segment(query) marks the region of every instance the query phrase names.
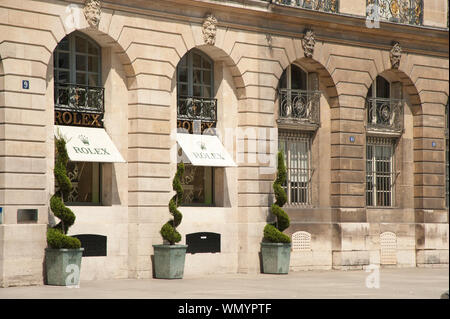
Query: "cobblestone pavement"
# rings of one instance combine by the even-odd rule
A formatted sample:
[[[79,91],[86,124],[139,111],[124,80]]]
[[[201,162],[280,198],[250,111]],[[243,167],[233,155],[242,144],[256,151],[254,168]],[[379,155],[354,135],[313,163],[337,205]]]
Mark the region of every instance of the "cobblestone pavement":
[[[66,299],[129,299],[246,299],[400,299],[439,299],[442,293],[449,289],[449,268],[414,268],[388,269],[380,268],[377,275],[377,270],[367,271],[362,270],[342,271],[315,271],[291,272],[287,275],[249,274],[231,274],[200,276],[186,276],[180,280],[142,279],[128,279],[81,281],[79,288],[72,288],[42,285],[38,286],[0,288],[0,299],[48,299],[53,298]]]

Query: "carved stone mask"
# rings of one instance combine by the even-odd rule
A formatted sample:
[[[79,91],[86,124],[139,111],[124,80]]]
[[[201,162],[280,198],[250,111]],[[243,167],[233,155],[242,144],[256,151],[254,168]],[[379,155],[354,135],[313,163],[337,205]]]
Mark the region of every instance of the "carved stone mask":
[[[88,23],[91,27],[98,27],[100,21],[101,9],[101,5],[100,0],[85,0],[84,8],[83,9],[85,17]]]
[[[212,15],[208,15],[203,23],[202,28],[203,36],[205,44],[211,45],[215,44],[217,28],[217,19]]]
[[[313,56],[315,43],[315,36],[313,31],[311,30],[307,30],[305,33],[304,37],[302,40],[302,46],[304,50],[304,53],[305,57],[311,58]]]
[[[398,42],[396,42],[393,46],[390,52],[390,55],[391,65],[393,69],[398,69],[399,67],[400,62],[401,58],[402,50]]]

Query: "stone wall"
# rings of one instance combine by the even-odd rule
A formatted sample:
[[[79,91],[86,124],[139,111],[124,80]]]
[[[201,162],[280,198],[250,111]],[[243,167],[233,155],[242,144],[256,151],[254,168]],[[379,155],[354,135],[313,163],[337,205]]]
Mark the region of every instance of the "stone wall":
[[[218,136],[239,166],[221,170],[217,207],[183,207],[184,219],[180,229],[183,234],[200,231],[214,231],[222,234],[222,254],[187,255],[186,274],[260,271],[259,253],[263,227],[270,218],[269,207],[273,200],[274,159],[277,148],[276,125],[277,116],[276,91],[283,70],[293,62],[318,75],[321,98],[321,125],[313,139],[312,154],[315,169],[312,206],[300,209],[287,208],[293,224],[286,233],[305,231],[311,234],[311,251],[293,253],[291,266],[293,270],[321,268],[352,269],[380,263],[380,233],[391,232],[397,236],[397,266],[432,265],[448,264],[448,211],[444,206],[444,110],[448,97],[448,30],[443,29],[446,18],[425,6],[425,28],[382,23],[380,29],[365,28],[364,5],[352,6],[349,1],[341,1],[342,15],[317,13],[294,8],[272,7],[261,1],[251,1],[246,5],[204,1],[174,1],[129,2],[125,7],[118,1],[103,3],[98,29],[90,27],[83,16],[81,2],[4,0],[0,8],[0,178],[0,204],[3,209],[3,223],[0,227],[0,280],[3,285],[41,283],[49,198],[53,191],[53,52],[58,42],[73,31],[84,32],[102,46],[102,72],[106,103],[105,128],[127,162],[104,165],[103,207],[73,207],[78,219],[70,234],[95,233],[108,235],[108,257],[83,258],[82,279],[115,278],[151,278],[153,246],[162,242],[159,230],[169,217],[167,205],[172,194],[171,183],[176,168],[176,67],[183,55],[193,48],[203,51],[214,61],[215,96],[218,100]],[[365,201],[365,98],[372,82],[380,73],[401,82],[405,99],[405,129],[396,150],[396,163],[399,168],[395,207],[383,210],[367,208]],[[207,13],[213,13],[219,22],[214,46],[205,44],[201,26]],[[16,214],[18,208],[37,208],[39,213],[36,225],[17,225]],[[306,28],[314,29],[316,42],[312,58],[306,58],[301,43]],[[403,51],[398,70],[391,68],[389,56],[393,41],[399,41]],[[23,272],[9,265],[25,261]],[[22,89],[22,80],[29,80],[30,89]],[[20,230],[34,235],[20,239]],[[28,248],[10,253],[15,245]]]

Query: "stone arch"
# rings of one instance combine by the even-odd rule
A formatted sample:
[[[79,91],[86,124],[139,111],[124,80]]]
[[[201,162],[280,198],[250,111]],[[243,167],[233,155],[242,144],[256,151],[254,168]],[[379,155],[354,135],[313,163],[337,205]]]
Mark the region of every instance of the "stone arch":
[[[277,79],[280,80],[282,73],[289,66],[287,65],[294,64],[300,66],[301,68],[309,73],[317,73],[318,75],[319,82],[325,90],[326,97],[331,108],[339,106],[338,93],[334,81],[331,75],[324,65],[320,62],[313,58],[309,58],[303,57],[293,61],[289,64],[283,65],[283,69],[281,71],[277,70],[275,73]],[[278,82],[276,86],[278,88]]]
[[[215,62],[222,62],[229,69],[231,74],[233,78],[233,83],[232,87],[235,89],[235,94],[239,100],[245,99],[246,95],[246,90],[241,72],[236,64],[233,60],[223,49],[218,47],[214,45],[203,45],[194,46],[187,48],[185,52],[179,58],[175,65],[174,75],[172,78],[171,91],[176,83],[176,67],[183,56],[193,49],[196,49],[202,52],[212,59]]]

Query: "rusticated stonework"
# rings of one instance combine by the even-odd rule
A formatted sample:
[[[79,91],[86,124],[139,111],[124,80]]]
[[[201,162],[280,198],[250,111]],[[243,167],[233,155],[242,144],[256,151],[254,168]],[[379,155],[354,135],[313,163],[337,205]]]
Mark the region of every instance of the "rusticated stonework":
[[[401,58],[402,50],[398,42],[395,42],[390,52],[390,56],[391,66],[393,69],[398,69],[399,67],[400,62]]]
[[[203,36],[205,44],[211,45],[215,44],[217,28],[217,20],[212,14],[208,15],[203,23],[202,28]]]
[[[305,57],[312,58],[314,53],[315,41],[315,35],[313,31],[311,30],[307,30],[302,40],[302,45],[304,52]]]
[[[98,26],[100,21],[101,9],[101,1],[99,0],[85,0],[85,2],[83,10],[85,17],[89,25],[92,27],[98,28]]]

